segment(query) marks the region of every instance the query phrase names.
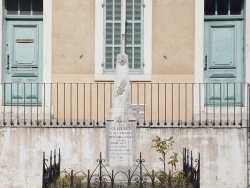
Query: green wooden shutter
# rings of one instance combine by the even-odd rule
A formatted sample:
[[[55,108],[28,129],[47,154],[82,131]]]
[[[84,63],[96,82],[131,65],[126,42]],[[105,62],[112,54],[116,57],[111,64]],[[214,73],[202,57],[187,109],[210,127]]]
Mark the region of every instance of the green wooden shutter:
[[[143,47],[142,49],[143,43],[143,35],[142,31],[143,25],[142,26],[143,20],[143,1],[141,0],[127,0],[126,3],[126,23],[127,21],[126,30],[126,53],[128,54],[129,60],[129,64],[130,70],[131,72],[142,73],[143,69],[142,67],[143,63]]]
[[[143,26],[143,0],[127,0],[126,3],[126,47],[125,51],[128,55],[129,59],[129,67],[131,72],[142,73],[143,69],[142,70],[143,60],[143,34],[142,30]],[[104,19],[105,17],[104,26],[104,72],[106,73],[114,71],[116,62],[116,56],[120,53],[121,45],[121,21],[122,11],[122,0],[104,0]]]
[[[113,72],[115,68],[116,62],[116,56],[120,53],[121,43],[121,0],[106,0],[105,5],[104,15],[105,19],[104,28],[105,37],[104,42],[104,57],[105,55],[104,62],[104,72]]]

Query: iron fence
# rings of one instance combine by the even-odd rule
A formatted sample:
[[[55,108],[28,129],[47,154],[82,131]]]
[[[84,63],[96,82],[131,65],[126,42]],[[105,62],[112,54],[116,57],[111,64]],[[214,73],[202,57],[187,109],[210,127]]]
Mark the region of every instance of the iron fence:
[[[56,150],[54,150],[54,155],[52,160],[52,151],[51,151],[49,160],[49,164],[47,165],[46,161],[48,161],[45,157],[45,152],[43,152],[43,167],[42,182],[42,186],[43,188],[51,186],[51,184],[55,183],[58,178],[60,177],[60,173],[61,159],[60,149],[59,148],[59,153],[57,157],[56,152]],[[57,162],[56,158],[57,159],[58,157],[58,162]]]
[[[131,92],[131,106],[137,120],[135,124],[139,127],[191,127],[195,126],[234,127],[246,127],[248,108],[249,84],[245,83],[147,83],[141,82],[137,83],[133,82],[130,86]],[[0,85],[0,91],[3,95],[2,100],[2,106],[0,109],[0,125],[20,127],[20,126],[39,127],[105,127],[112,103],[113,83],[4,83]]]
[[[194,161],[192,151],[191,152],[190,156],[189,153],[189,149],[188,151],[185,147],[183,150],[183,170],[187,179],[186,184],[188,187],[189,183],[189,182],[195,187],[199,188],[200,186],[200,152],[198,155],[198,159],[195,159]],[[196,165],[193,164],[196,163]]]
[[[60,162],[56,165],[50,165],[49,170],[43,169],[44,173],[46,171],[48,175],[45,175],[43,179],[43,188],[53,187],[57,188],[61,187],[64,188],[68,187],[73,188],[79,187],[84,188],[97,187],[101,188],[108,187],[112,188],[117,187],[132,187],[147,188],[152,187],[166,188],[164,187],[171,188],[177,187],[180,188],[200,188],[200,153],[197,159],[193,160],[192,152],[190,157],[188,149],[183,149],[183,171],[172,173],[170,169],[169,174],[162,171],[156,173],[153,169],[151,172],[144,166],[145,161],[142,157],[142,155],[140,152],[140,158],[136,160],[136,166],[133,170],[123,171],[115,171],[113,170],[109,171],[105,165],[105,159],[103,159],[101,152],[99,159],[97,159],[98,164],[92,173],[89,169],[87,172],[82,171],[74,172],[72,169],[69,174],[67,171],[61,171],[59,176]],[[45,166],[46,160],[43,160]],[[59,154],[59,162],[60,160],[60,152]],[[55,155],[54,158],[55,161]]]

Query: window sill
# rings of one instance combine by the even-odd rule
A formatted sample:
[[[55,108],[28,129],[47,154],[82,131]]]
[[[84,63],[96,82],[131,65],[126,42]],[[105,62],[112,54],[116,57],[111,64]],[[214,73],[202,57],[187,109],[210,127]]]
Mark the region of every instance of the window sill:
[[[151,74],[145,74],[137,75],[133,74],[132,76],[132,73],[130,76],[129,75],[130,81],[134,81],[138,82],[142,81],[143,82],[150,82],[151,80]],[[95,81],[98,82],[110,81],[114,81],[115,75],[116,74],[95,74]]]

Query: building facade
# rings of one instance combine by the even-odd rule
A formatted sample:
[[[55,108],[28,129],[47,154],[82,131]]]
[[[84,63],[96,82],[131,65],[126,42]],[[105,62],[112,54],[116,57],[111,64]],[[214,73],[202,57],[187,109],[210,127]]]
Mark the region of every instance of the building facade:
[[[49,150],[53,147],[66,147],[62,152],[66,159],[75,154],[74,162],[87,162],[91,156],[101,151],[105,152],[105,129],[94,129],[94,126],[105,128],[107,116],[112,103],[112,85],[114,78],[116,59],[122,48],[123,23],[125,27],[125,51],[128,55],[131,85],[131,100],[137,119],[138,133],[138,147],[148,151],[152,135],[157,134],[168,138],[172,133],[179,142],[175,148],[180,149],[183,145],[201,153],[205,158],[201,157],[201,187],[230,187],[230,185],[244,187],[250,186],[248,166],[248,143],[247,130],[250,110],[249,106],[250,58],[250,1],[244,0],[125,0],[101,0],[2,0],[0,6],[0,55],[1,59],[0,68],[1,81],[0,94],[0,124],[2,137],[0,151],[0,160],[7,165],[0,165],[3,174],[1,182],[17,187],[36,187],[36,181],[40,179],[39,168],[41,164],[33,160],[43,150]],[[23,164],[29,164],[38,175],[33,179]],[[152,154],[146,159],[157,167],[157,158]],[[13,171],[9,180],[7,171],[13,168],[13,164],[20,167],[19,170]],[[17,181],[14,177],[23,171],[25,175]],[[16,156],[13,161],[8,161],[7,155]],[[231,159],[224,160],[229,152]],[[159,126],[158,129],[150,129],[154,126]],[[77,129],[86,126],[90,126],[85,129]],[[62,144],[65,139],[68,144]],[[148,129],[141,129],[145,125]],[[67,168],[72,166],[66,163]],[[239,163],[234,163],[237,158]],[[88,154],[83,151],[84,147]],[[89,165],[94,163],[90,160]]]
[[[153,1],[149,0],[139,1],[127,1],[124,9],[121,1],[77,1],[73,3],[55,1],[51,2],[41,1],[37,4],[30,1],[21,1],[2,1],[2,34],[2,63],[1,67],[2,83],[31,82],[48,83],[53,82],[98,82],[113,81],[116,58],[121,49],[121,30],[122,20],[126,21],[126,52],[129,56],[129,61],[132,81],[145,81],[155,83],[243,83],[250,81],[247,75],[249,57],[249,39],[248,35],[249,25],[248,19],[249,7],[248,2],[240,1],[225,2],[215,1],[211,2],[207,1]],[[28,35],[32,35],[31,39],[24,41]],[[126,19],[124,17],[122,10],[126,10]],[[10,98],[6,98],[6,103],[10,103]],[[234,86],[229,85],[229,91]],[[35,33],[31,32],[35,28]]]

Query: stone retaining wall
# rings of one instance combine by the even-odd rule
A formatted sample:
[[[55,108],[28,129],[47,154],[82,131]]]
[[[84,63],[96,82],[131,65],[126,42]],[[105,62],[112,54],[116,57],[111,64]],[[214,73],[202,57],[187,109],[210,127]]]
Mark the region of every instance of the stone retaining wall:
[[[42,183],[42,159],[44,150],[48,159],[51,150],[61,148],[62,165],[61,170],[65,169],[69,171],[70,169],[87,171],[87,169],[93,170],[97,164],[96,160],[99,156],[99,152],[106,153],[106,132],[105,128],[0,128],[0,177],[1,187],[41,187]],[[141,150],[143,158],[146,160],[145,166],[149,169],[161,170],[162,165],[159,159],[160,155],[155,152],[151,147],[151,141],[154,136],[157,135],[163,138],[168,138],[173,135],[175,142],[173,150],[179,153],[179,164],[178,169],[181,169],[182,161],[182,148],[185,147],[193,151],[194,158],[198,157],[198,152],[201,152],[201,187],[246,187],[247,181],[247,132],[245,128],[150,128],[136,128],[136,149],[135,153],[138,157]]]

